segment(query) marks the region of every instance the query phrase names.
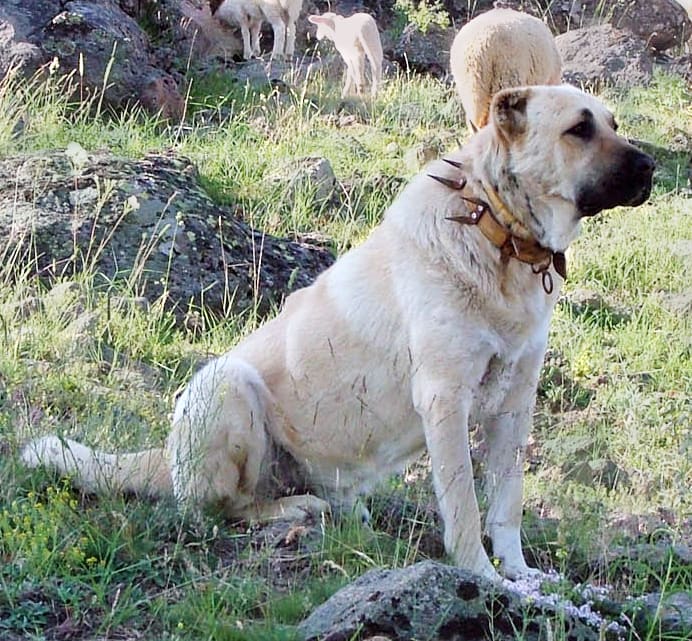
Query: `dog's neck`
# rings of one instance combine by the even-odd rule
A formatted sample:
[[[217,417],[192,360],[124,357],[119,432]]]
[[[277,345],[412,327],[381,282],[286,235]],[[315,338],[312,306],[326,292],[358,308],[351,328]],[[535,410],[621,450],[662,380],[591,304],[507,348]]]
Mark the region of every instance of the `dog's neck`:
[[[526,226],[513,214],[494,188],[488,183],[482,180],[481,185],[487,201],[477,197],[463,194],[467,186],[465,177],[458,181],[431,175],[430,177],[452,189],[462,191],[461,196],[467,206],[468,211],[464,214],[447,217],[450,220],[461,224],[476,226],[489,242],[499,249],[503,263],[513,259],[531,265],[535,274],[541,275],[543,288],[547,294],[551,294],[554,287],[550,269],[551,265],[562,278],[566,279],[566,262],[564,253],[554,251],[541,245],[534,237]],[[444,159],[448,163],[461,169],[461,163]]]

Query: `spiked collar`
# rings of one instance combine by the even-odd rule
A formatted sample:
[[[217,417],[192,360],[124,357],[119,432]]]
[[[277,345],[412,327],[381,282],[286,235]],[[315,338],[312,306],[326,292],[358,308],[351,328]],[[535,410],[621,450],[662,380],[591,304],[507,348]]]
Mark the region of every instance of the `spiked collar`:
[[[506,262],[511,258],[531,265],[534,273],[541,276],[543,290],[550,295],[554,289],[552,275],[550,271],[551,264],[562,278],[566,280],[566,260],[563,252],[554,251],[539,244],[524,224],[513,215],[497,193],[490,185],[483,184],[483,188],[489,202],[471,196],[460,196],[472,207],[467,214],[448,217],[449,220],[462,224],[476,226],[489,241],[500,250],[502,261]],[[458,181],[438,176],[428,175],[451,189],[462,191],[467,186],[465,177]],[[461,163],[447,159],[442,159],[457,168],[461,168]]]

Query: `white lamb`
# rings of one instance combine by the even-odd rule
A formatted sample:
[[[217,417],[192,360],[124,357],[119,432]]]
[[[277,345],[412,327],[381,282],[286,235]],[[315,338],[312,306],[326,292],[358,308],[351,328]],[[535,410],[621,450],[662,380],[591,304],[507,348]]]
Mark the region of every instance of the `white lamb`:
[[[320,40],[326,37],[334,43],[337,50],[346,63],[346,76],[342,97],[348,95],[354,88],[358,95],[362,95],[365,84],[365,57],[367,56],[370,68],[371,82],[371,93],[375,96],[382,79],[382,68],[383,54],[379,31],[376,23],[373,17],[364,13],[356,13],[349,17],[344,17],[330,12],[319,15],[309,15],[308,20],[317,26],[316,37]]]
[[[499,90],[518,86],[559,84],[561,79],[561,60],[551,32],[541,20],[530,15],[509,9],[494,9],[478,16],[463,26],[455,38],[450,53],[450,66],[465,113],[467,125],[474,131],[487,124],[492,97]]]
[[[216,2],[212,1],[212,10],[216,18],[239,25],[241,29],[244,50],[243,57],[247,60],[255,56],[260,57],[260,48],[259,44],[261,27],[264,17],[271,23],[274,35],[272,58],[292,58],[295,46],[296,29],[295,25],[302,7],[302,0],[223,0],[215,7]]]

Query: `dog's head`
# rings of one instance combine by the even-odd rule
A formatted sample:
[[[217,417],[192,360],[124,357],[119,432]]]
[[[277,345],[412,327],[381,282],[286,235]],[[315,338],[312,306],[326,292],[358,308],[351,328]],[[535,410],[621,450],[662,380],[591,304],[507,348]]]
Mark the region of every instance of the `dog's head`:
[[[504,149],[504,159],[494,180],[511,207],[523,213],[524,222],[530,227],[540,242],[554,250],[563,250],[576,235],[582,218],[616,206],[638,206],[647,199],[651,191],[654,160],[616,133],[617,126],[611,112],[597,99],[573,87],[564,85],[515,88],[497,92],[491,104],[490,128],[500,148]]]

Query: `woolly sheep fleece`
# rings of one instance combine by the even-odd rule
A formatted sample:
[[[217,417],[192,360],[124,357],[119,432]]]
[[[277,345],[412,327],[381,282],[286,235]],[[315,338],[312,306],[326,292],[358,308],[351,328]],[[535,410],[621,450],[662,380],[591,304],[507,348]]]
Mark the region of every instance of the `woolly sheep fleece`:
[[[551,32],[541,20],[527,14],[508,9],[493,9],[475,18],[463,26],[455,38],[450,53],[450,66],[466,117],[467,124],[470,128],[479,129],[487,124],[492,97],[501,89],[529,85],[551,85],[561,83],[561,60]]]

